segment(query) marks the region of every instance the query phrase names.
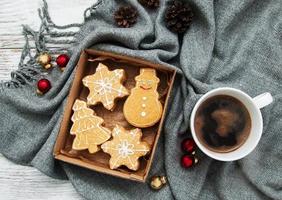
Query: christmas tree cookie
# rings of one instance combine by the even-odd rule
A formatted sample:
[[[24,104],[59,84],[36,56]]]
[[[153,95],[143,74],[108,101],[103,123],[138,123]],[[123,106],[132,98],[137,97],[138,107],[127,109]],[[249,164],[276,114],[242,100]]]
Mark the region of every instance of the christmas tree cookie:
[[[96,70],[95,74],[87,76],[83,79],[83,84],[87,87],[88,87],[90,92],[87,98],[87,104],[90,105],[95,105],[100,102],[101,103],[102,103],[105,108],[109,110],[113,110],[115,103],[116,102],[114,102],[116,98],[121,98],[128,95],[128,91],[127,90],[122,84],[125,78],[125,73],[123,69],[118,69],[111,71],[109,71],[108,67],[105,65],[101,63],[100,62]]]
[[[126,120],[131,124],[136,127],[143,128],[149,127],[157,123],[160,119],[162,115],[163,108],[161,103],[159,100],[159,95],[157,91],[158,84],[160,80],[156,75],[155,69],[147,68],[140,68],[140,74],[135,78],[136,82],[136,86],[132,89],[130,95],[125,102],[123,110]]]
[[[110,166],[111,169],[115,169],[123,165],[127,167],[132,170],[137,170],[139,167],[139,157],[146,155],[150,150],[150,149],[149,145],[145,142],[141,142],[142,133],[140,129],[125,130],[122,126],[116,125],[112,132],[113,139],[110,141],[108,141],[101,145],[102,150],[106,153],[107,153],[111,155],[110,164],[109,162]]]
[[[94,111],[92,109],[88,108],[85,102],[80,100],[76,100],[73,106],[73,110],[74,112],[71,119],[73,122],[70,132],[73,135],[75,135],[75,138],[73,142],[72,148],[76,150],[81,150],[88,149],[89,152],[92,153],[99,151],[98,145],[102,144],[103,143],[108,140],[111,136],[111,131],[104,127],[102,127],[103,119],[95,115]]]

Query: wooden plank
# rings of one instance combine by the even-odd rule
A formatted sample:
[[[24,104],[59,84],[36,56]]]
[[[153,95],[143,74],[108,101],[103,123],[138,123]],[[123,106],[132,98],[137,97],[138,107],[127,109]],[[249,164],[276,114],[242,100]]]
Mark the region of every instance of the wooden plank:
[[[38,9],[43,5],[41,0],[25,1],[27,0],[13,0],[15,1],[7,0],[0,0],[0,35],[20,35],[22,32],[22,24],[26,24],[35,29],[36,30],[38,29],[40,24],[40,20],[38,16]],[[50,15],[54,22],[59,25],[65,25],[71,23],[79,23],[83,22],[83,13],[86,8],[89,7],[97,1],[95,0],[70,0],[59,0],[61,1],[53,0],[47,0],[49,7]]]
[[[0,34],[7,35],[16,34],[20,34],[22,29],[21,24],[29,24],[34,28],[38,28],[37,13],[35,8],[37,8],[39,4],[39,1],[31,1],[27,2],[23,0],[9,1],[11,0],[1,0],[0,5],[1,8],[0,13]]]
[[[70,182],[66,181],[58,180],[48,177],[40,172],[36,169],[32,167],[28,167],[14,164],[9,161],[0,154],[0,189],[1,199],[5,200],[24,199],[34,200],[43,199],[61,199],[76,200],[83,199],[74,189]]]
[[[25,39],[23,35],[1,35],[0,33],[0,49],[21,49],[24,47],[25,43]],[[60,47],[64,46],[61,44],[49,43],[48,42],[47,47],[52,48]],[[33,47],[34,49],[35,45],[34,41],[32,37],[29,37],[29,44],[32,49]],[[58,40],[63,39],[65,38],[58,38],[54,40]],[[67,37],[67,39],[73,39],[73,37]],[[48,38],[50,38],[49,35]]]
[[[0,33],[0,48],[3,49],[19,49],[23,47],[25,43],[24,36],[22,35],[1,35],[1,31]],[[32,46],[30,47],[34,47],[35,46],[31,43]],[[1,59],[0,61],[1,63]]]
[[[0,80],[9,80],[10,78],[10,72],[17,69],[18,64],[20,60],[21,50],[22,49],[0,49]]]
[[[46,176],[34,168],[17,165],[9,161],[0,154],[0,189],[1,199],[6,200],[23,199],[21,200],[54,199],[83,199],[76,192],[72,186],[68,181],[62,181],[53,179]],[[21,0],[1,0],[0,5],[0,80],[8,80],[10,76],[10,72],[17,69],[18,63],[20,59],[21,49],[24,44],[22,33],[22,28],[21,24],[27,24],[32,28],[36,30],[38,29],[40,22],[38,15],[37,9],[42,6],[42,0],[36,0],[31,1]],[[79,23],[83,21],[83,11],[92,4],[95,3],[95,0],[70,0],[47,0],[50,9],[50,14],[54,22],[59,25],[63,25],[71,23]],[[51,47],[56,47],[56,45],[52,45]]]

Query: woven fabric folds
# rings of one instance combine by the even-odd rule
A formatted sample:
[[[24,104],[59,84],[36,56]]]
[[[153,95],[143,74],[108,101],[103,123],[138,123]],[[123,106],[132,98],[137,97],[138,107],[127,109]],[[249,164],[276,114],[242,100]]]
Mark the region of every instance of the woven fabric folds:
[[[164,16],[168,5],[168,0],[160,1],[159,7],[153,10],[142,6],[137,0],[103,0],[87,9],[84,14],[85,20],[83,24],[71,24],[67,26],[56,26],[49,17],[46,1],[40,13],[42,23],[39,31],[35,31],[24,25],[23,33],[26,40],[18,70],[12,73],[11,81],[1,83],[0,100],[0,152],[9,159],[20,164],[33,166],[49,176],[62,179],[69,179],[80,194],[88,199],[177,199],[181,200],[192,199],[281,199],[282,195],[282,144],[281,130],[282,126],[282,21],[282,6],[280,1],[257,0],[223,1],[193,0],[189,1],[194,13],[193,22],[187,32],[180,36],[166,29]],[[80,53],[84,48],[92,48],[142,58],[174,68],[179,72],[174,86],[163,133],[158,146],[150,174],[166,174],[169,184],[158,192],[151,191],[147,185],[120,179],[54,160],[52,153],[63,111]],[[264,131],[261,141],[255,150],[245,158],[235,162],[217,162],[200,153],[200,163],[192,170],[185,170],[180,167],[179,161],[182,154],[179,146],[182,139],[178,133],[189,129],[189,116],[196,101],[205,93],[214,88],[224,86],[234,87],[243,90],[252,97],[266,91],[271,92],[275,100],[271,105],[263,109]],[[54,58],[58,54],[67,53],[72,57],[62,74],[59,69],[54,68],[48,75],[53,88],[43,96],[37,96],[35,92],[37,78],[45,75],[35,60],[41,52],[48,52]],[[137,22],[131,28],[120,28],[116,26],[113,14],[117,8],[129,4],[138,10]],[[30,37],[35,42],[36,52],[30,51]],[[51,43],[63,46],[59,49],[49,49]]]

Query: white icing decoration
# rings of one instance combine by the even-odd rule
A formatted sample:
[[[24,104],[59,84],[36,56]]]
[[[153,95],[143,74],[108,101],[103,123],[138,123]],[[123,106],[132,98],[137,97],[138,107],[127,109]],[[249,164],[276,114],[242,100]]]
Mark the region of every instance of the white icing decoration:
[[[108,93],[112,93],[112,88],[113,88],[112,84],[108,78],[104,78],[106,79],[97,80],[99,81],[95,82],[96,83],[98,87],[95,87],[94,90],[95,91],[101,95],[104,95]]]
[[[117,157],[111,157],[110,162],[113,168],[114,168],[121,165],[121,162],[126,163],[131,167],[129,168],[136,168],[138,164],[138,158],[135,158],[134,155],[137,151],[142,153],[137,157],[141,157],[141,156],[146,154],[149,150],[146,146],[142,145],[141,141],[137,141],[141,138],[142,133],[140,129],[134,129],[129,131],[125,131],[118,126],[115,126],[117,127],[113,129],[113,141],[109,141],[101,145],[101,149],[102,148],[104,152],[108,153],[111,155],[115,152],[117,153]],[[118,140],[118,143],[113,142]],[[128,162],[125,161],[127,160]]]
[[[146,106],[146,104],[142,104],[142,108],[145,108]]]
[[[129,133],[133,136],[135,136],[136,132],[136,130],[131,130]]]
[[[114,135],[119,135],[121,133],[120,129],[114,129],[113,134]]]
[[[118,151],[119,155],[120,155],[124,158],[130,155],[133,155],[134,151],[133,152],[134,146],[135,145],[128,143],[129,142],[125,140],[118,144]]]
[[[91,104],[95,104],[98,101],[103,102],[104,106],[111,108],[114,103],[113,99],[114,100],[116,96],[118,97],[122,97],[128,94],[127,90],[124,87],[120,82],[120,79],[123,75],[123,70],[119,70],[109,71],[106,66],[99,64],[99,65],[96,70],[96,73],[87,77],[83,80],[83,82],[85,86],[93,88],[94,93],[93,91],[87,98],[87,99]],[[110,78],[104,76],[110,75],[108,74],[112,74],[115,75]],[[96,81],[88,79],[91,77],[95,77],[98,79],[94,80]],[[99,98],[95,98],[95,101],[94,99],[95,95],[97,97],[97,95],[101,97]]]
[[[143,100],[147,100],[147,97],[143,96],[145,97],[142,97]]]
[[[141,112],[141,116],[144,117],[146,116],[146,112]]]
[[[73,106],[73,108],[74,114],[73,114],[71,119],[73,122],[73,126],[71,127],[70,134],[75,135],[76,135],[73,144],[72,148],[78,150],[87,149],[91,152],[92,150],[97,149],[96,146],[101,144],[108,140],[110,137],[110,131],[101,126],[103,119],[96,116],[94,111],[88,108],[85,102],[78,100],[76,100]],[[89,140],[89,137],[94,137],[95,135],[95,140]]]
[[[116,76],[121,77],[123,76],[123,72],[120,70],[115,70],[114,72]]]

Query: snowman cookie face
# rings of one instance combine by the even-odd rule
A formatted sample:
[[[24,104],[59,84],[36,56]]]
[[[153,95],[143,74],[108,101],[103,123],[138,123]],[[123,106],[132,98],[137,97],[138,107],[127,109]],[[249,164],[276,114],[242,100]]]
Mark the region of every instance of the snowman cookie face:
[[[163,110],[162,105],[159,100],[159,95],[157,91],[158,84],[160,79],[156,76],[156,70],[149,68],[140,68],[140,74],[135,78],[136,82],[136,86],[132,89],[130,95],[125,102],[123,110],[126,120],[132,125],[140,128],[144,128],[152,126],[157,123],[160,119],[162,115]]]
[[[136,87],[140,88],[142,90],[152,90],[157,91],[157,87],[159,82],[159,79],[155,76],[153,76],[151,75],[156,73],[154,71],[150,72],[144,73],[145,69],[144,68],[142,73],[141,71],[141,74],[135,78],[136,82]],[[149,69],[146,70],[149,71]]]

